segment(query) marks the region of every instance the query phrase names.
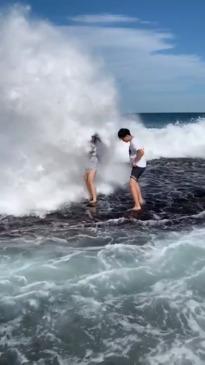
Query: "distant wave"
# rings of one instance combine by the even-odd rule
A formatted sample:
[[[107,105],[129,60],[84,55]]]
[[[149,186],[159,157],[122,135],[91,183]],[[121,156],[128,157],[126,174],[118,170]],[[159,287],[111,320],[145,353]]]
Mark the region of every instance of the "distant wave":
[[[135,127],[135,123],[131,126],[134,134],[140,138],[143,142],[146,148],[147,157],[150,159],[162,157],[182,157],[205,158],[205,119],[199,118],[198,120],[191,123],[184,124],[179,122],[174,124],[169,124],[162,128],[146,128],[143,124],[138,122]]]

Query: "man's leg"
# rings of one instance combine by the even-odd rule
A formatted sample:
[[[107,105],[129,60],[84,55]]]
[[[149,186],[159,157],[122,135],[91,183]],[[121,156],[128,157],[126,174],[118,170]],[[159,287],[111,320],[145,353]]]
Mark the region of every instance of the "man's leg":
[[[138,183],[135,179],[131,177],[130,179],[130,183],[129,183],[132,196],[134,201],[134,205],[133,210],[141,210],[140,200],[141,196],[141,193],[140,188]]]
[[[131,172],[131,178],[133,178],[134,179],[136,183],[136,187],[138,196],[138,200],[141,207],[144,203],[144,201],[142,195],[140,186],[138,182],[139,177],[142,175],[145,169],[146,168],[141,168],[137,166],[135,168],[134,166]]]
[[[138,194],[139,202],[141,206],[144,204],[144,200],[142,196],[140,185],[137,181],[137,186]]]

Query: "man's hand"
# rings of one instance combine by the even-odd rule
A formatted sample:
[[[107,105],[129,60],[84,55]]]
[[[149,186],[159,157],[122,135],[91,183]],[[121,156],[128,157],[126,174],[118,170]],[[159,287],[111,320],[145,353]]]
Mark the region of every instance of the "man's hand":
[[[134,161],[135,163],[139,162],[142,157],[144,154],[144,148],[142,149],[137,150],[136,155],[136,157]]]

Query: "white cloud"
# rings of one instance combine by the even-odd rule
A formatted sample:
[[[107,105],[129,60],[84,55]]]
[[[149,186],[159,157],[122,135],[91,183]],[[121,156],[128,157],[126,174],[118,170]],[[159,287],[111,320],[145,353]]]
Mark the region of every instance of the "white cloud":
[[[99,57],[103,59],[108,70],[115,77],[124,110],[135,111],[203,111],[205,103],[205,62],[198,56],[194,54],[183,54],[177,53],[174,42],[176,39],[173,34],[156,30],[147,29],[129,28],[121,26],[117,26],[113,27],[96,25],[92,26],[85,26],[78,25],[65,27],[66,34],[74,38],[86,49],[88,48]]]
[[[75,22],[81,23],[92,24],[108,24],[113,23],[117,24],[118,23],[132,23],[141,22],[141,20],[135,17],[131,17],[118,14],[110,14],[107,13],[103,14],[91,14],[79,15],[74,17],[68,18],[71,20]],[[143,21],[142,21],[143,23],[145,22]]]
[[[155,32],[150,30],[146,30],[131,28],[116,27],[84,26],[70,26],[65,28],[69,33],[71,35],[81,42],[85,44],[94,49],[99,49],[103,50],[109,47],[115,50],[121,49],[122,50],[130,49],[135,50],[146,50],[149,52],[156,52],[173,48],[172,44],[167,41],[173,39],[173,35],[169,33]]]

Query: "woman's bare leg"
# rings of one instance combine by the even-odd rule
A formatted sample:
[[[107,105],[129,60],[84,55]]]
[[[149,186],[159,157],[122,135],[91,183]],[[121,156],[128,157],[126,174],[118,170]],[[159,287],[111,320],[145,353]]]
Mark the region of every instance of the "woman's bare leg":
[[[92,200],[93,199],[91,190],[90,189],[89,178],[88,180],[89,175],[89,171],[88,169],[85,173],[84,178],[86,186],[89,196],[89,200]]]
[[[94,182],[96,175],[96,170],[90,170],[89,173],[88,177],[88,181],[89,185],[92,198],[91,203],[96,203],[97,199],[97,195],[96,188]]]
[[[96,203],[97,199],[97,195],[95,186],[94,182],[96,175],[96,170],[91,169],[87,171],[85,175],[85,180],[88,192],[89,192],[90,198],[90,202],[92,203]]]

